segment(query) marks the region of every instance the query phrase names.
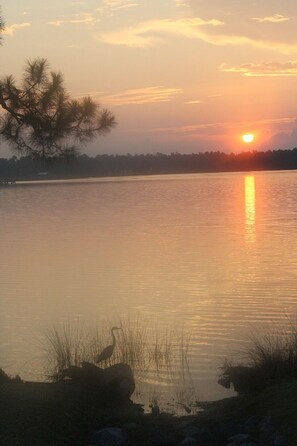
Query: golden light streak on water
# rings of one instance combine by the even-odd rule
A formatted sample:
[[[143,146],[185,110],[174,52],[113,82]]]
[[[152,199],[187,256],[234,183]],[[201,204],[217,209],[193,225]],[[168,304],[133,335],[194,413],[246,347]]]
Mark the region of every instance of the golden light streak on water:
[[[256,240],[256,230],[255,226],[256,218],[256,206],[255,183],[255,179],[253,175],[249,175],[244,177],[245,185],[245,238],[247,243],[254,243]]]

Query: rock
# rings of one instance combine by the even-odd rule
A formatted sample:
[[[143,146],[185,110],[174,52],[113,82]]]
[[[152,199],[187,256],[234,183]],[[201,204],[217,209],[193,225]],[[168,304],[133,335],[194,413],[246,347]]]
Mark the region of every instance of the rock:
[[[254,426],[258,426],[259,422],[260,424],[261,418],[258,416],[252,416],[248,418],[245,422],[245,427]]]
[[[129,423],[125,423],[122,427],[123,431],[130,442],[131,440],[134,445],[134,441],[137,444],[136,439],[142,438],[145,434],[144,433],[144,429],[142,425],[137,423],[131,422],[127,422]]]
[[[155,429],[148,433],[145,437],[145,439],[142,436],[142,440],[146,440],[145,441],[145,443],[139,442],[139,446],[142,444],[157,446],[171,446],[176,443],[176,438],[172,432],[162,430],[158,429]]]
[[[128,422],[123,425],[123,428],[128,432],[141,432],[143,430],[143,426],[137,423],[132,422]]]
[[[76,382],[77,383],[95,387],[100,390],[101,394],[105,397],[115,399],[129,399],[135,390],[135,381],[131,367],[127,364],[119,363],[105,369],[100,368],[91,363],[86,362],[82,362],[80,367],[76,366],[72,366],[64,370],[61,375],[61,378],[70,378],[72,382]]]
[[[111,428],[106,428],[99,431],[94,432],[91,439],[91,445],[94,446],[122,446],[125,444],[125,440],[124,435],[121,429],[119,428],[113,427]]]
[[[268,417],[266,417],[260,422],[259,427],[260,431],[262,432],[265,437],[270,438],[274,436],[276,430],[272,419],[269,415]]]
[[[218,383],[219,384],[223,386],[225,388],[230,389],[231,385],[231,381],[229,377],[222,376],[224,377],[219,378]]]
[[[129,398],[133,393],[135,389],[135,382],[133,373],[131,367],[128,365],[123,363],[119,363],[105,369],[103,369],[104,374],[103,375],[104,380],[104,384],[109,392],[111,392],[122,398]]]
[[[205,427],[206,428],[203,428],[199,429],[199,431],[195,433],[195,439],[196,439],[198,443],[205,444],[209,443],[210,442],[214,439],[214,432],[213,432],[209,429]]]
[[[247,443],[251,440],[250,439],[249,435],[245,434],[237,434],[237,435],[230,437],[227,441],[234,446],[242,446],[242,444]]]
[[[180,446],[197,446],[198,444],[196,439],[192,437],[186,437],[180,444]]]
[[[179,424],[177,425],[179,430],[183,431],[189,427],[192,426],[193,420],[192,422],[192,418],[191,420],[186,419],[184,420],[183,420],[177,423]]]
[[[201,433],[201,428],[195,427],[197,426],[190,425],[183,429],[183,434],[187,437],[191,437],[196,439],[199,438],[199,437]]]
[[[214,432],[216,436],[216,438],[223,439],[227,439],[243,433],[243,426],[240,424],[231,421],[227,421],[225,422],[221,422],[216,425],[214,429]]]
[[[264,388],[266,384],[266,381],[262,375],[260,371],[252,367],[242,366],[231,366],[225,372],[218,381],[218,383],[226,388],[230,388],[231,382],[233,385],[235,390],[240,394],[242,394],[257,391]]]
[[[281,435],[276,435],[275,439],[274,440],[274,446],[286,446],[287,444],[285,437]]]
[[[252,437],[254,437],[258,435],[259,428],[259,424],[261,420],[262,419],[258,416],[252,416],[245,421],[243,428],[243,432],[250,435]]]
[[[102,368],[97,367],[93,364],[86,362],[81,362],[82,367],[75,366],[71,366],[68,368],[63,370],[61,374],[61,378],[70,378],[74,382],[87,385],[101,387],[104,383],[104,372]]]

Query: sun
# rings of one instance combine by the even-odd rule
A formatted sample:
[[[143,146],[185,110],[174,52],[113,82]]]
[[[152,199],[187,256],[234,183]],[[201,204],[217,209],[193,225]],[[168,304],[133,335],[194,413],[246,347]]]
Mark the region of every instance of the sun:
[[[242,140],[246,143],[252,143],[254,140],[254,134],[250,133],[246,133],[248,134],[243,134],[242,136]]]

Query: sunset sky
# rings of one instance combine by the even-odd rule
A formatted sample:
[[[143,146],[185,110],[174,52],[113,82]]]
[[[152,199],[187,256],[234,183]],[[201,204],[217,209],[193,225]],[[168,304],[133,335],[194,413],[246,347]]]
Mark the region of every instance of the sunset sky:
[[[82,151],[92,155],[99,153],[137,153],[174,152],[189,153],[209,150],[234,151],[291,148],[297,146],[297,13],[295,1],[253,0],[246,2],[235,0],[52,0],[48,2],[37,0],[0,0],[6,27],[2,46],[0,75],[13,74],[19,80],[26,60],[41,57],[47,58],[53,70],[64,72],[66,87],[73,96],[90,95],[115,113],[118,125],[110,134],[85,147]],[[242,139],[244,133],[254,134],[254,141],[246,144]],[[1,142],[1,153],[6,155],[4,144]]]

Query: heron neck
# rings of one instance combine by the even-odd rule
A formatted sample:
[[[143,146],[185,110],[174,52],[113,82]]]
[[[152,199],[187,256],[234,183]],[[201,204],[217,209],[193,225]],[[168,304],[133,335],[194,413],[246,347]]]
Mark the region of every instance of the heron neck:
[[[113,341],[112,345],[115,346],[116,342],[116,338],[115,337],[113,329],[111,332]]]

